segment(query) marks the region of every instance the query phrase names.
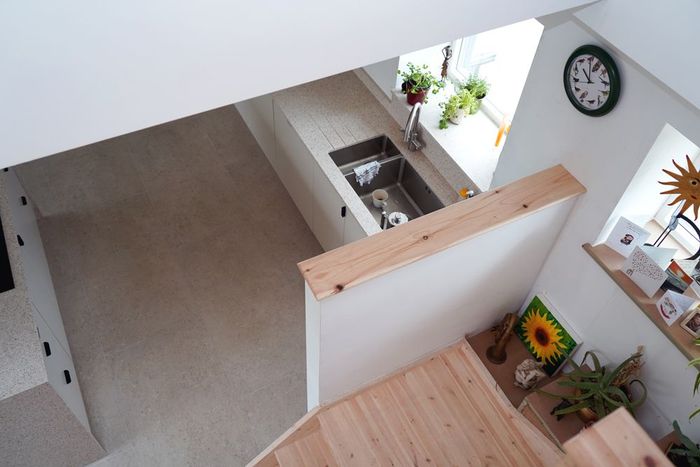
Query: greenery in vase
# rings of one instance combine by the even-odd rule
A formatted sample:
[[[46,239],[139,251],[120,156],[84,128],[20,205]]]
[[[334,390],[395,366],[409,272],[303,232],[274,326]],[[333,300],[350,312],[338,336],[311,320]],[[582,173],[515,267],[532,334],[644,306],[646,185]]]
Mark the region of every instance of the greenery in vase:
[[[585,354],[580,366],[570,361],[575,370],[566,374],[558,384],[564,387],[574,388],[577,392],[573,395],[562,395],[551,393],[538,389],[537,391],[546,396],[558,399],[564,399],[572,404],[567,407],[558,409],[553,414],[559,416],[577,412],[584,409],[591,409],[599,419],[607,415],[620,407],[624,407],[631,413],[645,401],[647,394],[646,386],[639,380],[633,377],[634,373],[641,365],[641,350],[634,354],[611,371],[602,365],[594,352],[590,351]],[[623,388],[630,387],[636,383],[642,388],[642,395],[638,398],[632,401]],[[593,370],[589,371],[581,368],[590,355],[593,365]]]
[[[458,113],[461,108],[461,99],[459,95],[451,95],[448,100],[439,104],[442,110],[441,118],[439,122],[439,129],[447,129],[449,120],[455,117]]]
[[[475,74],[470,74],[466,81],[462,83],[461,87],[468,89],[471,93],[476,99],[483,99],[487,94],[490,88],[490,84],[486,80],[481,78]]]
[[[696,443],[682,433],[677,421],[674,420],[673,425],[674,431],[681,444],[674,447],[669,450],[669,454],[673,454],[677,456],[684,457],[688,464],[692,467],[700,467],[700,449]]]
[[[406,66],[407,70],[403,71],[400,70],[396,72],[403,78],[404,86],[401,87],[404,94],[408,93],[417,94],[422,91],[428,91],[430,88],[433,94],[437,94],[446,84],[442,81],[438,80],[429,70],[429,66],[424,64],[419,66],[409,62]],[[427,103],[427,95],[425,100]]]
[[[465,110],[465,112],[471,115],[475,113],[478,109],[479,101],[474,96],[472,92],[465,88],[462,88],[458,93],[460,100],[460,108]]]

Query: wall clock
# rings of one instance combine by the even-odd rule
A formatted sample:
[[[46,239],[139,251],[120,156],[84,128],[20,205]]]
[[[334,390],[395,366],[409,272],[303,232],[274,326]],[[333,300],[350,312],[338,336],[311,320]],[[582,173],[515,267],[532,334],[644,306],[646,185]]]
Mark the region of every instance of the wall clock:
[[[612,110],[618,101],[620,90],[620,77],[616,64],[610,55],[600,47],[593,45],[585,45],[576,49],[571,55],[565,64],[563,79],[567,96],[576,109],[589,116],[603,116]]]

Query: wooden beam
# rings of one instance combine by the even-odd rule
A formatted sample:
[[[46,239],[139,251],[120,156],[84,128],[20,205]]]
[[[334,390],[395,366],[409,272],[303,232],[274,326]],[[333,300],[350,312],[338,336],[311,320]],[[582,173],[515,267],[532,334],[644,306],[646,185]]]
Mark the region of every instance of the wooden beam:
[[[562,165],[553,167],[484,193],[471,199],[462,201],[416,219],[408,223],[338,248],[299,263],[298,267],[316,299],[320,300],[456,245],[491,230],[582,194],[587,190]]]
[[[590,466],[609,467],[649,466],[662,467],[672,467],[671,463],[656,444],[633,418],[626,409],[620,408],[592,426],[564,443],[564,448],[566,455],[562,465],[568,467],[586,467]]]

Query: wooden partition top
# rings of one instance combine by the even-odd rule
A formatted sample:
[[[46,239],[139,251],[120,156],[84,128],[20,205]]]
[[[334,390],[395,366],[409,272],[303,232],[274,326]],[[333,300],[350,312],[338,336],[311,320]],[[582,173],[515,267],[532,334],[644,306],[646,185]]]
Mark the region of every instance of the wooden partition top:
[[[320,300],[441,251],[507,223],[517,220],[550,206],[568,200],[586,192],[585,187],[562,166],[558,165],[503,186],[483,193],[473,198],[456,203],[407,223],[327,252],[313,258],[300,262],[298,266],[316,299]]]

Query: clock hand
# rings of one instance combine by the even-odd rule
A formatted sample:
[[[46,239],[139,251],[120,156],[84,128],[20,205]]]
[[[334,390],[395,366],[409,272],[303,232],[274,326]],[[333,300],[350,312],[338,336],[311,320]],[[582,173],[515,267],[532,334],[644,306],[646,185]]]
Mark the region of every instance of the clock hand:
[[[591,82],[589,74],[587,74],[585,69],[582,69],[583,72],[586,77],[586,80],[587,78],[589,84],[593,83]]]
[[[591,67],[592,59],[589,59],[589,71],[588,76],[589,84],[592,84],[592,81],[590,79],[591,71]]]

